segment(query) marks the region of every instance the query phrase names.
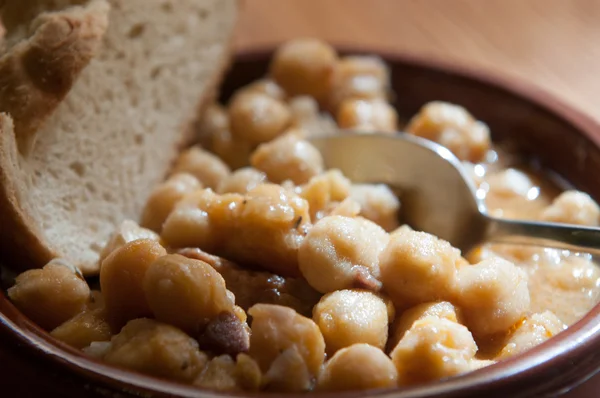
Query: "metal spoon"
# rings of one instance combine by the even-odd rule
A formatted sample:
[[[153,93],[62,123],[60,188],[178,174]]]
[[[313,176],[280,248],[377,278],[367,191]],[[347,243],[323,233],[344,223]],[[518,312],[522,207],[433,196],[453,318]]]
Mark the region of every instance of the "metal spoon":
[[[477,198],[475,187],[459,161],[448,149],[428,140],[402,133],[394,135],[347,133],[313,137],[310,141],[321,151],[327,167],[339,169],[355,183],[384,183],[401,192],[402,214],[405,222],[415,229],[430,233],[448,241],[464,253],[485,241],[526,244],[588,252],[600,252],[600,228],[553,223],[511,220],[492,217],[488,214],[483,200]]]

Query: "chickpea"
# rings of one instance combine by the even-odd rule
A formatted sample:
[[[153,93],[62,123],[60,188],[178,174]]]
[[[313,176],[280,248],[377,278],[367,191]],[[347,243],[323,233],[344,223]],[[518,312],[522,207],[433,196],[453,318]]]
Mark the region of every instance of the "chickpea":
[[[135,319],[126,324],[120,333],[113,337],[103,358],[107,363],[154,376],[188,382],[192,381],[202,370],[208,362],[208,357],[198,349],[196,341],[175,327],[149,319]]]
[[[398,197],[393,193],[389,187],[383,184],[354,184],[350,191],[350,197],[359,204],[361,210],[360,215],[365,218],[370,220],[382,227],[386,232],[390,232],[399,227],[399,217],[400,203]]]
[[[325,358],[325,343],[322,335],[317,325],[310,319],[297,314],[294,310],[282,306],[266,304],[258,304],[249,309],[248,313],[253,319],[251,327],[252,331],[250,341],[250,356],[256,360],[263,372],[268,372],[272,366],[276,371],[276,361],[280,355],[285,354],[286,350],[292,349],[292,353],[286,355],[294,357],[293,350],[296,350],[302,360],[295,369],[303,369],[304,373],[310,375],[312,379],[318,374]]]
[[[351,183],[339,170],[331,170],[314,177],[306,184],[301,187],[299,195],[303,198],[307,200],[311,215],[311,219],[318,220],[325,216],[330,205],[335,202],[340,202],[344,200],[350,195]]]
[[[541,219],[545,221],[574,224],[589,226],[600,226],[600,208],[596,202],[588,195],[582,192],[576,191],[565,191],[553,201],[551,205],[544,210],[541,215]]]
[[[416,321],[429,317],[436,317],[442,319],[447,319],[450,321],[459,323],[460,317],[458,314],[458,310],[454,305],[449,302],[440,301],[442,302],[435,302],[419,304],[403,312],[401,316],[396,319],[392,328],[392,334],[388,342],[389,347],[394,348]]]
[[[510,168],[505,170],[491,174],[486,180],[489,187],[489,193],[497,197],[506,199],[515,198],[522,198],[526,199],[531,189],[536,187],[531,178],[525,173],[516,169]]]
[[[95,341],[88,346],[83,348],[82,351],[87,355],[93,358],[99,359],[103,359],[106,354],[110,351],[111,347],[111,341]]]
[[[235,233],[235,239],[226,239],[226,246],[223,251],[224,256],[243,264],[254,265],[282,276],[301,276],[298,267],[298,250],[310,224],[310,219],[307,202],[293,193],[273,184],[262,184],[248,192],[241,204],[234,223],[229,226],[231,233]]]
[[[256,303],[275,304],[286,306],[292,308],[302,315],[311,316],[314,305],[319,301],[321,295],[309,286],[303,278],[286,278],[269,272],[249,270],[241,267],[225,259],[204,252],[197,248],[189,249],[178,250],[178,254],[205,261],[222,275],[226,283],[227,288],[235,295],[236,304],[240,306],[241,311],[245,317],[245,311]],[[241,319],[243,323],[246,319]]]
[[[455,291],[457,264],[461,258],[459,250],[453,247],[447,242],[427,233],[404,230],[399,233],[392,234],[388,245],[380,256],[381,279],[384,291],[388,293],[396,306],[403,307],[430,301],[450,299]]]
[[[361,99],[368,100],[377,99],[386,100],[390,84],[390,79],[388,67],[379,57],[371,56],[346,56],[338,62],[335,69],[333,86],[328,96],[327,104],[329,109],[335,112],[343,101],[347,99]]]
[[[229,129],[229,121],[227,112],[219,103],[212,103],[204,111],[201,117],[195,125],[196,137],[200,145],[205,148],[212,148],[213,137]]]
[[[336,115],[337,122],[340,128],[356,130],[363,132],[385,133],[394,134],[398,131],[398,116],[396,110],[389,104],[383,100],[375,99],[371,100],[355,99],[347,99],[342,102]]]
[[[325,216],[342,216],[354,218],[354,217],[358,217],[361,211],[361,207],[357,202],[350,198],[346,198],[341,202],[335,202],[331,203],[331,208],[329,205],[330,211],[325,211]]]
[[[397,386],[398,373],[393,363],[390,359],[384,352],[377,348],[367,344],[355,344],[338,351],[325,365],[324,369],[319,376],[316,389],[319,391],[339,391],[362,390],[393,388]]]
[[[50,334],[55,338],[77,349],[82,349],[88,346],[93,342],[109,341],[111,338],[111,329],[106,319],[105,312],[103,309],[96,309],[94,310],[86,310],[74,316],[74,317],[52,330]]]
[[[113,252],[128,243],[140,239],[151,239],[158,242],[160,239],[159,235],[153,231],[149,229],[141,227],[135,222],[131,220],[124,220],[111,236],[100,254],[99,263],[101,265],[105,258]]]
[[[201,185],[215,190],[220,181],[227,177],[231,173],[229,168],[221,159],[197,146],[188,149],[181,153],[175,164],[171,173],[173,174],[180,173],[187,173],[193,175],[199,181]]]
[[[219,184],[217,192],[221,194],[226,193],[237,193],[244,194],[253,189],[260,184],[266,182],[267,178],[266,174],[261,171],[250,167],[246,167],[235,171],[229,176],[223,180]]]
[[[369,344],[380,349],[384,349],[388,336],[388,326],[394,315],[393,305],[385,298],[369,291],[357,290],[340,290],[326,294],[313,309],[313,319],[320,329],[325,339],[327,354],[330,355],[343,348],[362,343]]]
[[[289,41],[278,48],[271,62],[270,73],[273,78],[290,96],[309,95],[319,100],[325,97],[331,88],[333,75],[337,59],[337,54],[333,48],[320,40],[307,38],[308,39],[298,39]]]
[[[238,138],[234,138],[229,130],[223,130],[213,136],[212,141],[212,151],[218,156],[233,170],[248,166],[249,164],[249,158],[253,148],[249,142]]]
[[[478,348],[469,330],[464,326],[444,318],[432,317],[426,317],[415,322],[392,351],[391,358],[398,372],[399,385],[407,385],[423,383],[464,373],[471,370],[471,364]]]
[[[202,187],[199,181],[193,175],[186,173],[177,173],[168,178],[166,181],[159,185],[153,190],[148,199],[142,213],[142,225],[154,231],[160,232],[164,222],[177,203],[187,194]]]
[[[301,138],[310,138],[312,136],[337,132],[338,128],[336,123],[328,113],[320,112],[318,103],[313,97],[307,96],[298,96],[289,100],[288,104],[292,115],[293,123],[293,127],[285,133],[293,133]]]
[[[229,106],[229,113],[231,128],[232,139],[245,141],[252,145],[256,145],[262,143],[270,141],[280,135],[291,125],[292,121],[291,113],[286,104],[265,94],[256,92],[246,93],[242,92],[234,96]]]
[[[445,146],[455,154],[459,159],[474,162],[478,162],[484,159],[490,147],[490,135],[489,128],[483,123],[474,119],[472,115],[462,107],[448,103],[436,101],[424,105],[416,116],[412,118],[406,128],[407,132],[439,143]]]
[[[549,310],[544,312],[531,315],[519,323],[509,336],[503,348],[498,357],[502,359],[524,352],[538,345],[566,329],[566,325]]]
[[[203,330],[210,320],[216,317],[223,312],[234,313],[234,302],[228,294],[222,276],[209,265],[203,261],[191,259],[177,254],[170,254],[159,258],[150,265],[144,278],[143,287],[147,301],[157,320],[174,325],[189,333],[194,335]]]
[[[241,203],[243,199],[242,195],[228,196],[226,201],[209,189],[201,189],[189,194],[182,199],[168,217],[163,226],[162,237],[169,246],[177,248],[184,247],[199,247],[207,251],[213,252],[221,245],[224,234],[222,224],[234,217],[230,204],[235,208],[235,204]]]
[[[485,336],[508,331],[510,327],[523,318],[529,309],[530,303],[527,274],[512,263],[499,257],[494,257],[471,266],[460,267],[457,275],[458,285],[456,301],[461,308],[465,323],[475,336]]]
[[[163,229],[163,238],[171,247],[195,247],[218,254],[244,264],[257,266],[284,276],[299,276],[297,253],[300,244],[310,223],[307,202],[291,192],[273,184],[261,184],[251,190],[244,196],[236,194],[216,195],[211,191],[200,190],[183,199],[165,222]],[[235,239],[229,239],[235,233]]]
[[[261,381],[262,374],[257,364],[252,358],[245,354],[239,354],[235,361],[228,355],[222,355],[214,358],[210,361],[205,369],[194,382],[194,385],[204,388],[221,391],[258,391]]]
[[[293,135],[284,135],[268,143],[261,144],[252,155],[250,161],[253,167],[266,173],[269,180],[276,183],[280,183],[285,180],[290,180],[297,184],[302,184],[306,183],[313,177],[322,173],[324,168],[321,154],[314,146],[307,141],[300,139]]]
[[[267,78],[263,78],[255,81],[247,85],[239,90],[238,92],[242,92],[246,93],[250,92],[259,93],[265,94],[277,100],[282,101],[286,101],[286,94],[282,87],[279,86],[276,82],[271,79]]]
[[[146,299],[143,288],[143,282],[145,274],[152,263],[159,258],[167,254],[165,249],[156,241],[149,239],[140,239],[128,243],[110,254],[103,262],[100,271],[100,284],[105,303],[107,318],[113,330],[118,331],[130,320],[151,315],[152,313]]]
[[[298,259],[300,270],[307,281],[313,288],[322,293],[326,293],[341,289],[364,288],[377,291],[381,286],[380,278],[379,259],[380,254],[385,248],[389,239],[388,234],[377,225],[365,219],[351,218],[339,216],[330,216],[322,219],[311,228],[301,245],[298,254]]]
[[[288,392],[307,392],[313,390],[315,375],[311,374],[299,349],[295,344],[285,350],[274,360],[269,369],[264,376],[263,381],[265,391]]]
[[[46,330],[52,330],[82,311],[90,301],[90,290],[87,284],[76,267],[62,259],[53,259],[41,269],[35,269],[26,271],[16,277],[14,286],[8,289],[8,296],[23,313],[33,321]]]

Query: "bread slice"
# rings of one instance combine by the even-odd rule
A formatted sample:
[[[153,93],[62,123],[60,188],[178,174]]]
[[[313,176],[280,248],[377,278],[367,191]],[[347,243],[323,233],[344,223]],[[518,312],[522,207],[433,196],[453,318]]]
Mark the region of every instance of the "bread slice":
[[[228,61],[238,5],[237,0],[23,0],[6,2],[0,13],[6,32],[4,47],[6,51],[0,58],[0,248],[5,261],[24,268],[38,267],[57,256],[70,258],[78,264],[85,275],[97,273],[99,253],[115,226],[125,219],[137,219],[151,188],[164,177],[179,150],[190,139],[188,126],[201,107],[213,98]],[[28,62],[37,67],[27,67]]]

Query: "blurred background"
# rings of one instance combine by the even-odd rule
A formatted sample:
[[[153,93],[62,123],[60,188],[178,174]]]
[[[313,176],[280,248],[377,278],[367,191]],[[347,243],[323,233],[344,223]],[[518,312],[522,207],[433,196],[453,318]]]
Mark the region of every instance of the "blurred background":
[[[600,120],[600,81],[597,77],[600,67],[600,45],[595,44],[600,38],[600,0],[246,0],[236,40],[236,49],[247,49],[280,42],[297,36],[313,36],[323,38],[333,43],[388,50],[398,50],[468,65],[474,68],[491,69],[526,80],[554,93]]]

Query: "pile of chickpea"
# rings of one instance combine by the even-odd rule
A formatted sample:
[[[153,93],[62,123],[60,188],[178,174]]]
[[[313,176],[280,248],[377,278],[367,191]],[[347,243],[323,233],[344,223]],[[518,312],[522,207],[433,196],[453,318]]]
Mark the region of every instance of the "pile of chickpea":
[[[139,224],[125,220],[106,244],[100,256],[99,290],[92,289],[74,266],[62,258],[18,276],[8,293],[16,306],[56,338],[112,365],[215,390],[296,392],[361,390],[399,387],[429,382],[475,370],[529,349],[562,331],[573,319],[562,320],[532,294],[531,278],[550,278],[549,273],[528,270],[514,263],[536,262],[550,252],[542,248],[505,248],[488,245],[464,257],[459,250],[439,238],[398,224],[401,203],[386,185],[353,184],[339,170],[325,170],[321,155],[306,139],[314,134],[341,129],[397,134],[398,114],[390,104],[390,74],[384,62],[375,56],[339,56],[329,45],[311,38],[284,43],[273,57],[268,76],[239,90],[226,107],[212,105],[198,124],[198,145],[182,152],[168,179],[150,195]],[[435,101],[425,105],[403,130],[444,144],[465,162],[479,188],[489,193],[492,210],[503,216],[522,216],[517,210],[534,200],[536,212],[528,208],[528,217],[598,226],[600,209],[587,194],[570,190],[552,201],[543,195],[531,199],[534,177],[513,168],[503,169],[494,158],[488,127],[459,106]],[[600,274],[589,257],[551,252],[560,258],[552,272],[563,272],[555,286],[588,309],[598,301]]]

